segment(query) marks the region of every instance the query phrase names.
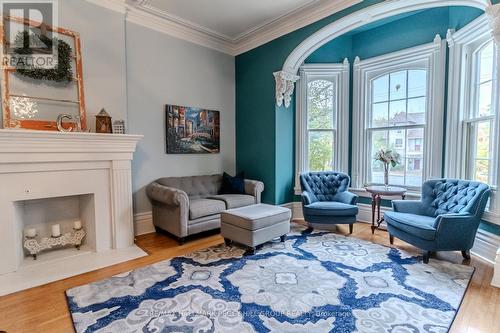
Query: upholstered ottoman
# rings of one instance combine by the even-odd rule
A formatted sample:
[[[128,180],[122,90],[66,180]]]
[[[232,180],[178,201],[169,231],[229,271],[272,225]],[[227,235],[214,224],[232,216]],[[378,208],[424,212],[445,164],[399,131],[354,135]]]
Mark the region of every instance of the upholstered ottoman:
[[[255,253],[256,247],[280,236],[283,243],[290,228],[291,210],[283,207],[275,206],[264,204],[258,204],[240,208],[232,209],[221,212],[221,233],[224,238],[227,246],[233,241],[248,246],[252,254]]]

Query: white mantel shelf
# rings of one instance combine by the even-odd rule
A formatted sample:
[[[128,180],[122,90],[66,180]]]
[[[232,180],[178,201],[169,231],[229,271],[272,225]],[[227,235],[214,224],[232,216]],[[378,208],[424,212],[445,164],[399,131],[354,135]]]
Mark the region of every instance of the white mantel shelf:
[[[110,160],[109,156],[104,155],[100,156],[96,154],[109,153],[122,153],[131,154],[135,151],[138,141],[142,139],[142,135],[83,133],[70,132],[66,133],[51,131],[42,131],[11,129],[0,129],[0,153],[2,158],[2,162],[12,163],[26,161],[36,161],[59,160],[64,157],[74,161],[76,159],[70,155],[77,153],[95,153],[83,159],[92,160]],[[34,154],[27,159],[26,153]],[[78,156],[77,160],[82,160],[82,156]],[[124,156],[131,159],[130,155]],[[3,158],[9,158],[5,161]]]
[[[68,133],[12,129],[0,129],[0,225],[0,295],[9,293],[46,283],[146,255],[143,251],[134,244],[134,229],[133,225],[131,163],[137,144],[144,136],[134,135],[83,133]],[[84,245],[89,251],[68,255],[62,254],[53,260],[43,259],[42,254],[35,270],[32,265],[26,265],[27,258],[22,248],[23,231],[25,227],[23,215],[24,203],[29,200],[58,198],[69,196],[83,197],[80,208],[80,216],[85,226],[87,234]],[[49,223],[53,221],[40,220],[39,223]]]

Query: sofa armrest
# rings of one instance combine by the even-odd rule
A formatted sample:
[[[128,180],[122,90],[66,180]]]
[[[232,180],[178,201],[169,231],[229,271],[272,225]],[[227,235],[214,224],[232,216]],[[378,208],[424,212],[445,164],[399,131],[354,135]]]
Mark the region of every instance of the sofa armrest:
[[[303,191],[301,194],[302,205],[303,204],[305,206],[310,204],[314,202],[314,200],[310,193],[306,191]]]
[[[473,223],[477,220],[475,216],[467,213],[463,214],[457,213],[459,214],[443,214],[436,217],[436,220],[434,225],[435,229],[439,231],[445,228],[453,227],[453,229],[458,229],[461,231],[468,225],[474,227],[475,223]]]
[[[358,200],[358,195],[355,194],[347,191],[345,191],[335,194],[334,199],[335,201],[351,205],[356,205]]]
[[[392,203],[392,207],[395,212],[406,213],[412,214],[421,215],[421,205],[422,205],[421,201],[415,200],[393,200]]]
[[[169,187],[153,182],[147,186],[146,191],[147,195],[151,201],[156,201],[167,205],[174,206],[182,206],[189,207],[189,200],[188,196],[184,191],[170,187]]]
[[[476,233],[480,223],[480,220],[473,215],[467,214],[445,214],[437,216],[434,226],[437,231],[437,241],[440,248],[446,248],[456,250],[470,250],[473,245]]]
[[[259,181],[246,179],[244,181],[245,188],[245,192],[246,194],[254,196],[255,200],[256,205],[257,204],[261,202],[261,195],[264,190],[264,183]]]

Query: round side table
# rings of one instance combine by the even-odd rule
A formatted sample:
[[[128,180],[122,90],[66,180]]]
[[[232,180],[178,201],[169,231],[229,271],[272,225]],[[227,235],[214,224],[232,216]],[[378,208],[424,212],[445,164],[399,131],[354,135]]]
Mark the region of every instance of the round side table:
[[[367,192],[371,193],[372,201],[371,203],[372,207],[372,227],[371,225],[372,234],[374,234],[375,230],[379,228],[381,224],[384,220],[384,218],[380,216],[380,208],[381,204],[382,196],[401,196],[404,201],[407,190],[404,188],[391,186],[387,187],[383,186],[369,186],[364,188]]]

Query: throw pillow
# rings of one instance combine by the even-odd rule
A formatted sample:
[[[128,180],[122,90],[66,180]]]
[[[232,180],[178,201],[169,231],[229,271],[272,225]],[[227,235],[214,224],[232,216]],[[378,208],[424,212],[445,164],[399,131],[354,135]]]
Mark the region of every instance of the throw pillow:
[[[219,194],[245,194],[244,177],[244,172],[241,172],[233,177],[228,174],[224,171],[223,175],[221,187],[219,191]]]

